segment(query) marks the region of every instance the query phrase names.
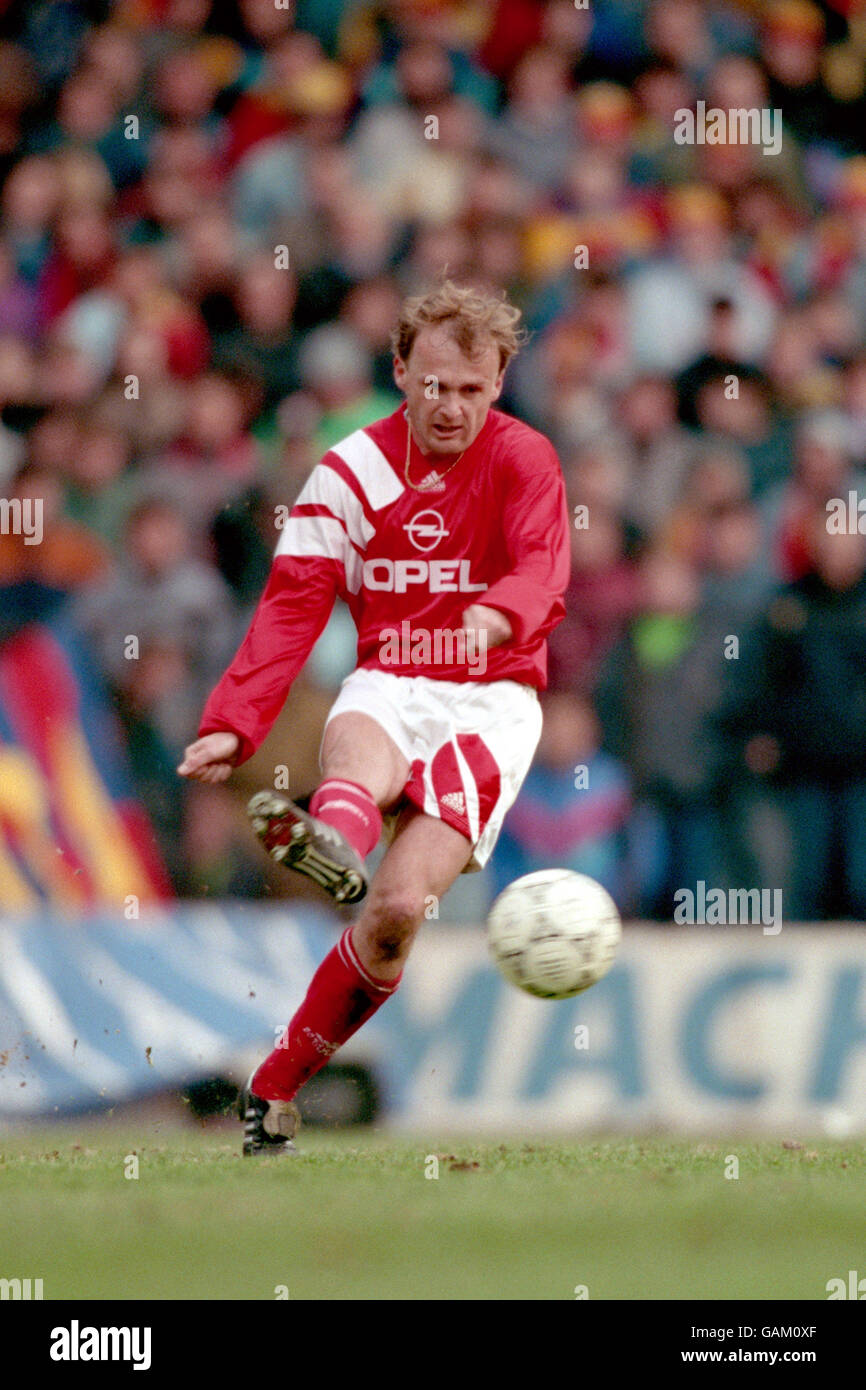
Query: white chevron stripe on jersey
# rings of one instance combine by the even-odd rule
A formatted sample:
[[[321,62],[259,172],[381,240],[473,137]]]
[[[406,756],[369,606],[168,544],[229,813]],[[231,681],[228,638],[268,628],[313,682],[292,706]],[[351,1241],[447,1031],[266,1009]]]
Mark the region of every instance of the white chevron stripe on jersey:
[[[361,558],[351,543],[340,521],[327,517],[294,517],[290,516],[284,525],[274,557],[283,556],[301,557],[312,556],[333,559],[344,567],[347,591],[357,594],[361,589],[363,567]]]
[[[316,504],[325,506],[336,516],[344,520],[349,537],[359,549],[364,550],[376,529],[365,516],[361,501],[349,485],[332,469],[320,464],[312,472],[296,501],[295,505]]]
[[[364,430],[359,429],[332,447],[331,451],[341,459],[358,480],[370,506],[374,511],[394,502],[406,489],[395,473],[383,452]]]

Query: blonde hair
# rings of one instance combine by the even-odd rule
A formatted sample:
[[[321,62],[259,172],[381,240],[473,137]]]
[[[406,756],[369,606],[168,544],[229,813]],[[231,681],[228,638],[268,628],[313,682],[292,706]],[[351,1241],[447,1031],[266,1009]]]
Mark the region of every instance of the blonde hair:
[[[500,370],[504,369],[524,344],[529,334],[519,325],[521,311],[509,303],[504,291],[501,295],[487,294],[445,280],[438,288],[425,294],[406,299],[401,307],[397,324],[391,335],[391,343],[395,355],[406,362],[420,330],[428,326],[443,325],[466,357],[474,358],[483,352],[491,340],[499,348]]]

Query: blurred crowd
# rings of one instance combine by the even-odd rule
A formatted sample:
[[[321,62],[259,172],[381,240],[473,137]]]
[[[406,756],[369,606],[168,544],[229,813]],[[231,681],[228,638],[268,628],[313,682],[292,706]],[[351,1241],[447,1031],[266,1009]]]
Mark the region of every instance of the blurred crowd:
[[[866,11],[854,1],[570,0],[237,0],[29,0],[0,6],[0,495],[44,502],[43,543],[0,534],[0,607],[62,604],[88,641],[126,728],[134,772],[179,894],[254,895],[295,889],[264,864],[243,826],[242,792],[273,781],[276,755],[297,792],[313,784],[323,714],[353,659],[352,625],[335,614],[262,757],[244,768],[235,792],[180,784],[173,770],[206,696],[240,640],[266,576],[281,514],[329,444],[396,407],[388,337],[399,301],[443,276],[506,292],[523,311],[532,339],[510,369],[501,406],[550,435],[561,457],[575,522],[568,616],[553,637],[546,727],[538,758],[484,881],[486,893],[541,864],[566,864],[603,880],[628,914],[670,918],[672,890],[696,883],[783,888],[786,918],[866,917],[866,537],[855,524],[866,462]],[[783,146],[676,142],[676,112],[696,105],[781,111]],[[844,498],[851,523],[837,535],[827,525],[827,501]]]

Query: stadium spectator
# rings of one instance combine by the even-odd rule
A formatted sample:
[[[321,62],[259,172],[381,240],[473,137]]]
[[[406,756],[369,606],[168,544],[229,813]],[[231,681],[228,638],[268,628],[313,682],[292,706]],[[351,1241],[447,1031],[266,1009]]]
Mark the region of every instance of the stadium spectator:
[[[114,549],[119,548],[125,519],[133,500],[134,479],[130,471],[129,443],[123,431],[94,417],[83,421],[73,438],[68,456],[64,458],[62,468],[66,484],[66,512],[74,520],[86,527]]]
[[[492,860],[493,877],[492,892],[499,892],[516,877],[545,868],[562,867],[591,876],[604,885],[622,909],[628,902],[629,886],[628,829],[631,802],[630,777],[624,765],[600,749],[601,728],[590,702],[565,691],[551,693],[543,702],[545,726],[533,766],[510,813]]]
[[[183,831],[183,868],[178,886],[181,895],[190,897],[233,898],[261,897],[265,891],[266,876],[250,842],[246,824],[239,817],[235,799],[224,787],[192,785],[186,791]]]
[[[549,676],[551,688],[561,691],[592,691],[604,661],[623,634],[636,609],[638,589],[635,567],[626,552],[626,537],[621,520],[615,513],[593,508],[588,517],[588,525],[579,527],[576,523],[584,518],[576,514],[572,535],[572,571],[565,598],[567,615],[549,638]]]
[[[236,313],[235,322],[214,337],[213,360],[221,366],[242,371],[259,383],[263,391],[261,406],[262,411],[272,411],[283,398],[300,387],[297,341],[291,327],[297,292],[297,278],[291,270],[276,268],[273,253],[261,252],[249,258],[238,271],[233,301]]]
[[[624,508],[627,517],[650,541],[659,534],[681,493],[694,450],[693,442],[686,430],[677,422],[677,397],[674,383],[664,377],[640,376],[633,380],[619,398],[619,416],[634,446],[634,470]]]
[[[850,433],[844,419],[834,411],[803,417],[797,430],[791,475],[768,492],[763,501],[769,540],[775,560],[776,572],[784,579],[799,579],[812,567],[811,536],[815,517],[827,519],[827,501],[835,497],[847,497],[849,489],[856,481],[850,467],[849,448]]]
[[[370,358],[358,336],[347,327],[327,326],[316,330],[308,336],[301,353],[300,369],[303,382],[318,405],[321,413],[314,437],[314,452],[319,457],[335,443],[356,429],[393,410],[398,401],[396,392],[380,392],[373,386]]]
[[[855,530],[834,534],[828,529],[826,515],[814,513],[809,527],[809,571],[778,591],[749,634],[738,663],[732,663],[731,683],[719,722],[738,742],[742,771],[751,778],[749,812],[759,824],[751,854],[754,871],[764,883],[774,875],[782,891],[786,920],[799,921],[837,915],[862,919],[866,913],[866,652],[866,536]]]
[[[107,578],[112,563],[111,551],[95,534],[63,514],[63,485],[57,476],[32,464],[25,464],[18,472],[9,493],[9,515],[11,524],[5,522],[0,535],[0,585],[7,586],[28,581],[66,594]]]
[[[723,687],[728,615],[702,603],[700,578],[696,566],[663,550],[650,551],[641,564],[641,610],[610,655],[599,684],[598,695],[607,751],[627,764],[635,780],[635,798],[658,827],[661,858],[644,887],[641,907],[651,915],[670,916],[673,891],[701,879],[714,885],[727,882],[723,789],[720,783],[723,749],[712,721]]]
[[[201,699],[230,654],[238,635],[227,590],[213,569],[192,557],[189,531],[182,513],[172,503],[156,498],[139,502],[128,519],[124,539],[127,555],[108,582],[80,594],[73,617],[87,637],[106,677],[117,689],[135,692],[172,753],[182,746],[188,709]]]

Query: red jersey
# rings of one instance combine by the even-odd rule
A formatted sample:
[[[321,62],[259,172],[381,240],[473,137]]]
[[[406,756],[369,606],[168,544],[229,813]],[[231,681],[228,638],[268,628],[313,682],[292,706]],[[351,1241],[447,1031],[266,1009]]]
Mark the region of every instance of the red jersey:
[[[237,762],[245,761],[264,740],[340,596],[347,603],[358,631],[357,664],[400,675],[457,681],[511,680],[544,689],[546,681],[546,636],[564,616],[563,596],[570,570],[569,521],[561,468],[551,443],[531,426],[491,409],[478,436],[450,472],[447,463],[433,465],[412,442],[409,486],[405,474],[408,425],[403,405],[390,416],[347,437],[328,451],[309,477],[281,532],[269,580],[239,651],[206,704],[198,734],[232,730],[241,741]],[[484,663],[456,660],[453,645],[436,645],[436,635],[460,632],[464,609],[479,602],[507,614],[513,637],[488,651]]]

